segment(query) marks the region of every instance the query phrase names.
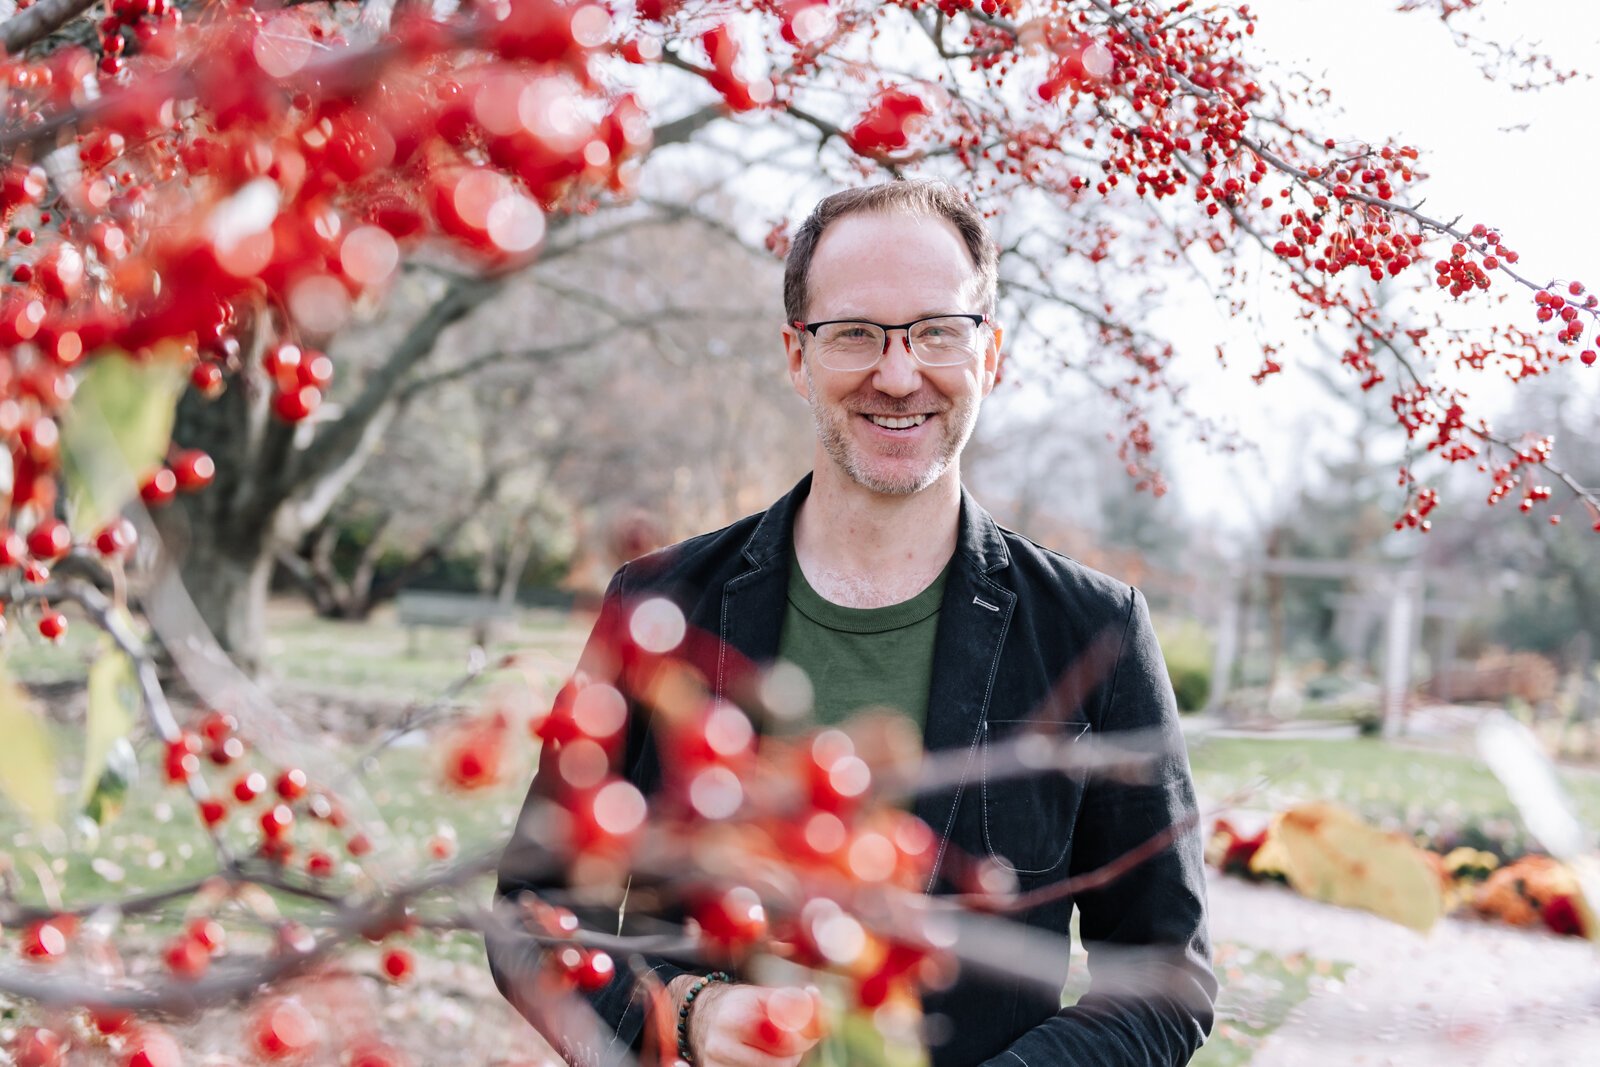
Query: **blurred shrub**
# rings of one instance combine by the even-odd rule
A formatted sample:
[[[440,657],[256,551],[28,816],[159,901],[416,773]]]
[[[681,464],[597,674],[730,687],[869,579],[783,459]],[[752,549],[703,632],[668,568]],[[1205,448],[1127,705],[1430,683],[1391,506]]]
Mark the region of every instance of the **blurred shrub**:
[[[1211,688],[1211,676],[1214,652],[1211,639],[1202,626],[1193,620],[1185,621],[1163,627],[1161,645],[1179,710],[1186,713],[1198,711],[1205,707]]]

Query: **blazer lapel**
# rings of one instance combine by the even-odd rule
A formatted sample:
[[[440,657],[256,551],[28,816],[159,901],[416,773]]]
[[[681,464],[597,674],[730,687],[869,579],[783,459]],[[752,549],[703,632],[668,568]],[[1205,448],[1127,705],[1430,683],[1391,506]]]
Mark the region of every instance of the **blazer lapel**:
[[[994,520],[963,489],[960,530],[955,560],[942,600],[935,649],[929,702],[924,729],[924,749],[955,760],[960,768],[955,786],[918,795],[912,811],[939,835],[939,846],[927,886],[930,892],[937,881],[965,786],[977,763],[978,748],[992,693],[998,664],[1015,605],[1015,595],[990,576],[1009,565],[1009,558]]]
[[[726,698],[745,688],[751,668],[762,669],[777,659],[787,595],[789,550],[795,512],[809,492],[812,476],[808,473],[793,489],[766,512],[741,551],[750,566],[723,585],[718,624],[719,648],[714,691],[716,698]]]

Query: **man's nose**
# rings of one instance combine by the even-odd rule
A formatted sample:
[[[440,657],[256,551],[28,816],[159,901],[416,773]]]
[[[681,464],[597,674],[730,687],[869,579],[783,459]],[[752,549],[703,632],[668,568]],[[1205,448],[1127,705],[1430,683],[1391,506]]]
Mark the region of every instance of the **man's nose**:
[[[908,395],[920,387],[920,365],[910,352],[909,335],[907,331],[892,331],[886,335],[884,352],[880,361],[875,369],[874,384],[881,392],[897,396]]]

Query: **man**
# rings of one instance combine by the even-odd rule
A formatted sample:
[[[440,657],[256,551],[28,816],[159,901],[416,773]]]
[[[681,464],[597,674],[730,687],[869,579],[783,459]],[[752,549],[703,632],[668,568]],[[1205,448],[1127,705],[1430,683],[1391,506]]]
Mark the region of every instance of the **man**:
[[[608,605],[665,595],[681,606],[689,624],[718,637],[757,666],[789,659],[811,675],[817,717],[827,719],[866,705],[890,705],[920,720],[926,750],[964,757],[967,771],[956,788],[918,797],[912,810],[940,836],[928,891],[952,892],[963,857],[990,858],[1028,891],[1107,869],[1114,861],[1148,855],[1102,885],[1085,879],[1075,896],[1043,900],[1017,917],[1039,931],[1066,937],[1075,905],[1089,956],[1091,988],[1072,1008],[1034,977],[964,969],[952,986],[923,996],[934,1067],[1184,1064],[1207,1035],[1215,991],[1204,924],[1204,886],[1193,793],[1170,686],[1140,593],[1000,528],[961,488],[959,459],[998,369],[1003,332],[994,321],[997,254],[981,217],[950,186],[899,182],[833,194],[800,226],[787,259],[783,339],[792,387],[810,404],[817,433],[813,473],[770,510],[623,568],[612,582]],[[693,1067],[794,1067],[815,1036],[758,1034],[773,991],[752,985],[704,983],[698,974],[663,962],[655,968],[677,1009],[696,991],[686,1018]],[[991,749],[1014,734],[1045,727],[1063,737],[1155,734],[1163,741],[1152,771],[1136,782],[990,774]],[[556,1035],[576,1060],[634,1043],[645,1024],[642,996],[621,974],[592,1001],[617,1038],[600,1049]],[[662,774],[645,724],[629,743],[625,770],[648,796]],[[501,896],[537,887],[512,844],[501,869]],[[497,979],[530,1018],[537,1009],[515,996],[515,950],[490,946]],[[732,683],[714,670],[718,696]]]

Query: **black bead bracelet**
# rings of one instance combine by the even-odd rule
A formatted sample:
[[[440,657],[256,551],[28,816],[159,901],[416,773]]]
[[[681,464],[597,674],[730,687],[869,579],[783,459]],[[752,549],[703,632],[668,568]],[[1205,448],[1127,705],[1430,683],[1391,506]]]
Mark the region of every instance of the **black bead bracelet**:
[[[716,982],[729,983],[733,980],[727,972],[717,971],[703,977],[691,986],[679,1010],[676,1030],[679,1056],[686,1063],[693,1064],[689,1040],[688,1027],[689,1019],[694,1002],[706,986]]]

